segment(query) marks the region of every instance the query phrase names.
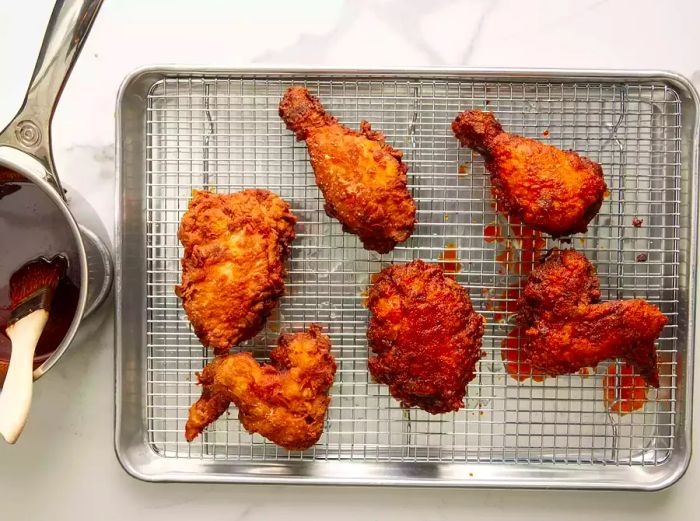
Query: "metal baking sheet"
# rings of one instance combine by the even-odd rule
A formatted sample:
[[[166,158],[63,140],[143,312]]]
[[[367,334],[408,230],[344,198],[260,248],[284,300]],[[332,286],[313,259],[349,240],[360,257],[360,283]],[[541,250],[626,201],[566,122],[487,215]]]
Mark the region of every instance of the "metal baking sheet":
[[[135,72],[123,83],[118,103],[118,216],[116,362],[116,452],[129,473],[146,480],[612,488],[659,489],[680,478],[689,461],[691,383],[696,257],[698,100],[691,85],[673,74],[528,71],[223,71],[189,68],[150,68]],[[670,321],[659,341],[661,388],[650,391],[643,409],[624,416],[613,412],[604,398],[604,380],[618,399],[622,380],[618,361],[600,365],[597,372],[536,381],[513,379],[504,369],[503,354],[518,343],[503,344],[512,327],[512,305],[520,277],[512,265],[530,262],[557,241],[536,244],[516,240],[507,222],[494,211],[482,158],[458,146],[449,125],[459,111],[473,108],[493,111],[507,130],[580,152],[603,165],[610,192],[587,234],[574,236],[572,246],[586,253],[598,269],[603,299],[644,298],[659,306]],[[200,393],[195,376],[212,356],[195,338],[172,287],[180,280],[178,225],[194,188],[231,192],[250,187],[269,188],[289,202],[299,221],[288,267],[287,292],[262,333],[239,347],[264,360],[280,332],[300,330],[314,321],[325,325],[339,365],[326,427],[319,444],[304,452],[288,452],[241,428],[234,408],[189,445],[183,435],[188,408]],[[445,249],[453,249],[460,267],[456,276],[487,321],[483,359],[460,412],[434,416],[419,410],[405,410],[367,373],[366,311],[362,298],[371,276],[389,263],[415,259],[447,263]],[[410,189],[418,205],[418,225],[411,239],[386,256],[367,251],[325,213],[303,142],[297,143],[277,115],[277,105],[287,86],[306,85],[340,121],[354,129],[365,118],[405,155]],[[499,223],[504,239],[496,242],[484,229]],[[514,252],[508,267],[503,251],[510,243]],[[644,220],[641,227],[632,226],[634,217]]]

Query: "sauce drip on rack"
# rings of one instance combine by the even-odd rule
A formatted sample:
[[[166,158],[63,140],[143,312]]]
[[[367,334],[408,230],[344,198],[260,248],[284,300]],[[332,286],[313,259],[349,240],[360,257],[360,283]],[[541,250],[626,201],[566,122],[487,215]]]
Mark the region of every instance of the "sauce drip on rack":
[[[491,243],[504,243],[501,251],[497,253],[496,259],[503,267],[498,270],[500,274],[508,273],[522,277],[527,276],[532,270],[542,251],[546,247],[546,242],[541,233],[523,224],[519,219],[511,217],[509,222],[510,234],[504,238],[501,226],[497,223],[491,223],[484,228],[484,241]],[[543,381],[544,377],[540,375],[532,375],[531,367],[525,361],[518,361],[518,344],[521,333],[520,328],[514,328],[501,343],[501,356],[508,374],[517,381],[523,381],[529,378],[539,382]],[[494,311],[494,321],[501,321],[515,312],[520,291],[520,280],[513,283],[506,289],[496,293],[495,298],[491,299],[487,298],[487,309]]]
[[[616,364],[611,364],[608,368],[603,382],[604,398],[606,406],[611,412],[624,415],[634,411],[642,409],[647,401],[647,386],[645,381],[642,377],[635,374],[633,367],[627,364],[622,364],[619,369],[618,373]]]
[[[484,239],[486,243],[503,242],[504,239],[502,235],[500,225],[495,222],[484,227]]]
[[[461,271],[461,265],[458,261],[459,259],[456,245],[453,243],[448,243],[443,251],[437,259],[441,262],[441,266],[446,275],[456,280],[456,274]]]
[[[522,332],[520,328],[513,328],[505,339],[501,343],[501,357],[504,363],[506,371],[510,377],[519,382],[525,381],[529,378],[536,382],[540,382],[544,381],[544,375],[532,374],[532,367],[526,362],[519,359],[519,342]]]

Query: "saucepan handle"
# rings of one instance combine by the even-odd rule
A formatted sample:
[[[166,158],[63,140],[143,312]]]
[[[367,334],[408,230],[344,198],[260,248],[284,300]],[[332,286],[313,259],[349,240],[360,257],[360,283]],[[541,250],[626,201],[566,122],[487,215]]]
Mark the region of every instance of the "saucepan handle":
[[[62,193],[54,165],[51,149],[50,124],[59,98],[103,0],[57,0],[46,30],[43,42],[23,105],[16,117],[0,135],[0,144],[15,147],[36,157],[44,165],[50,177],[49,181]]]

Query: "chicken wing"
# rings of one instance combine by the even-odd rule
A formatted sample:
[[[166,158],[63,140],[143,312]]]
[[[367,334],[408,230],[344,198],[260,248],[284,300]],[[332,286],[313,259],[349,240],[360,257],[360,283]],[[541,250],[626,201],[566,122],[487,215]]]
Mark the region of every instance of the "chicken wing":
[[[608,359],[621,358],[630,363],[649,385],[659,387],[659,380],[655,342],[668,322],[659,309],[643,300],[600,301],[599,281],[592,265],[584,255],[574,250],[558,250],[554,249],[544,262],[532,271],[524,287],[518,303],[517,321],[524,331],[525,338],[521,350],[521,357],[535,369],[551,376],[573,373],[585,367],[594,367],[600,362]]]
[[[330,352],[331,342],[318,325],[312,324],[307,332],[281,335],[277,347],[270,353],[271,365],[261,365],[248,353],[231,354],[216,358],[206,366],[198,377],[203,389],[201,398],[191,406],[185,432],[186,440],[191,441],[227,410],[231,401],[239,410],[239,421],[248,432],[258,433],[288,450],[304,450],[315,444],[322,434],[325,417],[330,400],[328,392],[333,382],[336,370],[336,363]]]
[[[182,262],[182,282],[175,290],[200,341],[206,346],[214,348],[217,354],[224,353],[237,344],[253,337],[259,332],[284,291],[285,262],[291,242],[295,237],[294,226],[296,218],[282,199],[269,191],[252,189],[229,195],[219,195],[205,191],[194,191],[189,207],[182,218],[178,235],[184,247]]]
[[[339,220],[345,231],[358,235],[366,249],[384,253],[391,251],[397,243],[405,242],[413,232],[415,222],[416,206],[407,188],[406,166],[401,161],[402,153],[385,143],[383,134],[371,130],[370,123],[362,121],[359,133],[339,124],[335,118],[326,112],[320,102],[303,87],[292,87],[286,92],[279,105],[279,114],[289,129],[296,133],[297,140],[305,140],[317,183],[326,201],[325,210],[328,215]]]
[[[374,277],[374,282],[368,293],[368,304],[371,314],[368,331],[369,346],[374,354],[368,362],[370,372],[377,382],[388,384],[391,395],[405,407],[417,406],[433,414],[455,411],[462,407],[467,383],[474,378],[476,365],[482,355],[481,338],[484,332],[484,319],[473,310],[468,292],[436,266],[417,260],[407,264],[390,266]]]
[[[588,224],[599,211],[607,189],[600,165],[572,151],[564,151],[537,141],[505,132],[492,113],[476,111],[461,112],[452,124],[452,128],[460,143],[484,155],[487,170],[491,173],[492,192],[500,208],[535,229],[558,237],[586,231]]]

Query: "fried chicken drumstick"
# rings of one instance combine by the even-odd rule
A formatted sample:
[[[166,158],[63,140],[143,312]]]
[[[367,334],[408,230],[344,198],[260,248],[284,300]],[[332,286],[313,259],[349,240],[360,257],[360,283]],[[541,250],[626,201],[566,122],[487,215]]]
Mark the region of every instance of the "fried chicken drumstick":
[[[370,372],[377,382],[388,384],[391,395],[405,407],[416,406],[433,414],[455,411],[462,407],[467,383],[474,378],[476,365],[481,357],[481,338],[484,332],[484,319],[473,310],[467,291],[436,266],[416,260],[408,264],[391,266],[376,275],[368,294],[368,305],[371,315],[368,331],[369,346],[374,354],[368,362]]]
[[[266,190],[251,189],[228,195],[219,195],[205,191],[194,191],[188,210],[182,217],[178,236],[184,247],[182,261],[182,282],[175,290],[199,339],[205,346],[214,348],[217,354],[225,353],[233,346],[254,336],[259,332],[284,291],[285,262],[291,242],[295,237],[294,226],[296,219],[286,202],[276,195]]]
[[[320,325],[312,324],[307,332],[281,335],[277,347],[270,353],[271,365],[261,365],[248,353],[231,354],[217,358],[207,365],[199,376],[199,383],[203,386],[202,397],[191,406],[185,432],[186,440],[191,441],[227,410],[231,402],[239,409],[239,421],[249,433],[258,433],[287,450],[304,450],[315,444],[322,434],[326,413],[330,400],[328,393],[336,373],[336,363],[330,352],[330,339],[322,333]]]
[[[558,237],[586,231],[588,224],[599,211],[607,189],[600,165],[572,151],[564,151],[531,139],[505,132],[492,113],[474,110],[460,113],[452,124],[452,129],[460,143],[480,153],[486,160],[486,168],[491,173],[492,192],[500,208],[535,229]]]
[[[553,250],[543,263],[532,271],[524,287],[518,303],[517,322],[524,330],[525,339],[520,354],[532,367],[550,376],[574,373],[585,367],[593,367],[607,359],[621,358],[630,363],[649,385],[659,387],[659,380],[655,343],[667,321],[658,308],[642,300],[600,301],[599,281],[592,265],[584,255],[574,250]]]
[[[279,114],[288,128],[296,134],[297,140],[306,140],[310,160],[315,173],[316,182],[326,201],[325,210],[328,215],[340,221],[345,231],[358,235],[366,249],[384,253],[391,251],[397,244],[406,241],[413,232],[415,222],[416,206],[407,188],[406,166],[401,161],[402,153],[385,143],[383,134],[371,130],[370,124],[363,120],[358,133],[338,123],[336,118],[326,112],[320,102],[303,87],[290,87],[282,99],[279,108]]]

